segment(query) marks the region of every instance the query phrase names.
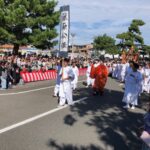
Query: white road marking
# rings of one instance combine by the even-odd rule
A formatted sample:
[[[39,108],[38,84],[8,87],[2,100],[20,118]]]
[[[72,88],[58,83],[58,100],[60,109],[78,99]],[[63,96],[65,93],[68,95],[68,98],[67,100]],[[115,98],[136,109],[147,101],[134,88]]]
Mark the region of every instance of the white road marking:
[[[50,110],[50,111],[40,114],[36,116],[23,121],[12,125],[4,128],[2,129],[0,129],[0,134],[4,133],[11,130],[24,125],[39,119],[43,117],[47,116],[54,113],[67,107],[69,106],[67,105],[64,106]],[[86,97],[84,97],[80,99],[75,101],[74,102],[73,104],[79,103],[80,102],[88,98]]]
[[[54,88],[56,86],[49,86],[47,87],[46,87],[35,89],[24,91],[11,93],[6,93],[0,94],[0,96],[4,96],[15,95],[29,93],[34,92],[42,90]],[[79,82],[79,83],[84,81],[86,80],[82,80],[77,82]]]
[[[45,87],[31,90],[18,92],[12,93],[6,93],[0,94],[0,96],[6,96],[11,95],[15,95],[27,93],[34,92],[47,89],[54,88],[54,86],[48,86],[50,87]]]

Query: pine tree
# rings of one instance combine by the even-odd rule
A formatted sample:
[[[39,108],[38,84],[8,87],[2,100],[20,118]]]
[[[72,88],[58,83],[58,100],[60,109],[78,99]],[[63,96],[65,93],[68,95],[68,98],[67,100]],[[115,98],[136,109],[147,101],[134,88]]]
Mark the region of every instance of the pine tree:
[[[104,35],[95,37],[94,41],[93,44],[94,42],[94,47],[97,51],[101,51],[105,50],[106,53],[114,55],[114,54],[118,54],[118,49],[116,45],[115,44],[115,39],[114,39],[111,37],[105,34]]]
[[[116,37],[121,40],[120,46],[121,45],[123,47],[130,47],[135,45],[136,44],[140,44],[142,46],[144,44],[144,40],[142,36],[142,34],[139,27],[144,25],[145,24],[144,21],[136,19],[132,20],[132,21],[129,27],[127,32],[123,32],[123,33],[117,35]]]
[[[13,53],[18,55],[19,46],[22,45],[26,45],[30,44],[38,48],[44,49],[53,47],[56,43],[56,41],[52,40],[57,37],[57,32],[55,28],[57,24],[58,26],[59,20],[59,12],[55,11],[55,7],[58,3],[54,0],[49,1],[45,0],[0,0],[0,42],[3,43],[9,43],[14,45]]]

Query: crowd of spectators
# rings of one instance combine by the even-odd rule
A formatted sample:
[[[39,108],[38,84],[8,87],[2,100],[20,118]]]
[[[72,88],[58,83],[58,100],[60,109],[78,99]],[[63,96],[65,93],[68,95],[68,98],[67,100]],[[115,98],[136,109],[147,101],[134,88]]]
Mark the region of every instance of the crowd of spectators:
[[[18,56],[10,55],[6,55],[4,56],[0,56],[0,89],[7,89],[18,84],[23,84],[20,74],[21,70],[23,72],[42,71],[52,70],[56,68],[57,63],[61,58],[45,56],[37,55]],[[75,64],[79,67],[77,68],[83,68],[87,67],[88,63],[88,59],[84,58],[78,58],[71,60],[77,63]]]
[[[23,72],[43,71],[42,72],[49,70],[53,70],[56,69],[57,63],[63,58],[57,57],[53,57],[38,55],[33,54],[31,55],[17,55],[19,56],[11,55],[10,54],[8,55],[0,56],[0,89],[7,89],[18,84],[23,84],[23,80],[21,78],[20,73]],[[115,72],[115,70],[118,70],[119,74],[120,73],[119,80],[121,80],[121,73],[124,67],[122,66],[126,66],[126,64],[122,64],[118,59],[105,59],[105,64],[108,68],[109,72],[109,75],[113,75]],[[75,62],[77,67],[80,68],[84,68],[88,67],[89,63],[89,59],[87,58],[79,57],[81,58],[70,59],[70,64],[73,62]],[[145,60],[142,60],[143,65],[144,63],[146,64]],[[144,66],[141,68],[145,68]],[[119,70],[120,67],[120,71]]]

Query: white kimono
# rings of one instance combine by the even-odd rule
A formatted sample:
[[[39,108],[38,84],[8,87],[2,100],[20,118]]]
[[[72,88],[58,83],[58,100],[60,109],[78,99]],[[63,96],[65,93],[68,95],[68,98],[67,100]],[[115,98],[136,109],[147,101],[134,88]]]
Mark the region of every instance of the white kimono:
[[[90,76],[91,70],[91,65],[88,65],[87,71],[86,72],[87,82],[87,86],[93,85],[92,84],[92,80]]]
[[[73,67],[72,68],[73,72],[75,76],[73,81],[71,82],[73,90],[75,90],[77,88],[78,78],[79,74],[79,70],[77,66]]]
[[[121,78],[121,67],[122,67],[120,63],[118,63],[116,67],[116,77],[119,81]]]
[[[142,77],[142,79],[140,83],[139,90],[139,94],[140,96],[143,91],[144,79],[144,68],[143,68],[138,71],[141,73]]]
[[[128,73],[125,79],[125,89],[124,96],[122,101],[126,103],[127,104],[138,105],[138,100],[139,90],[139,86],[142,79],[142,75],[141,73],[137,71],[137,72],[130,71],[130,73]]]
[[[114,64],[113,65],[113,71],[112,76],[113,78],[117,78],[117,73],[118,69],[117,71],[118,68],[116,63]]]
[[[71,67],[69,66],[65,67],[63,67],[60,71],[61,80],[60,81],[59,96],[60,97],[59,101],[59,105],[65,105],[67,99],[67,102],[70,106],[73,102],[72,87],[71,83],[74,79],[74,75],[75,76]],[[70,77],[70,79],[64,80],[62,79],[67,78]]]
[[[118,64],[118,76],[117,78],[120,82],[121,80],[121,76],[122,68],[122,64]]]
[[[122,64],[121,67],[121,82],[124,82],[125,78],[126,70],[126,66],[127,68],[126,64]]]
[[[133,71],[131,67],[129,66],[131,65],[126,64],[126,69],[125,78],[125,80],[128,74],[129,74]]]
[[[144,79],[144,90],[148,93],[150,93],[150,69],[146,68],[144,74],[145,78]]]
[[[60,82],[60,78],[61,80],[60,74],[61,66],[59,64],[56,68],[57,72],[57,76],[56,83],[54,90],[54,96],[57,96],[59,92]]]

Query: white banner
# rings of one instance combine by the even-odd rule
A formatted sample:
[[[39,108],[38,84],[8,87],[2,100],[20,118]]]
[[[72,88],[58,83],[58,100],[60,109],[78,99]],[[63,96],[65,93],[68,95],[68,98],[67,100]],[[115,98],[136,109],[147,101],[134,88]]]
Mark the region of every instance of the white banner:
[[[60,9],[61,13],[60,18],[60,51],[64,52],[68,52],[69,40],[69,33],[70,19],[70,15],[69,6],[62,6]]]

